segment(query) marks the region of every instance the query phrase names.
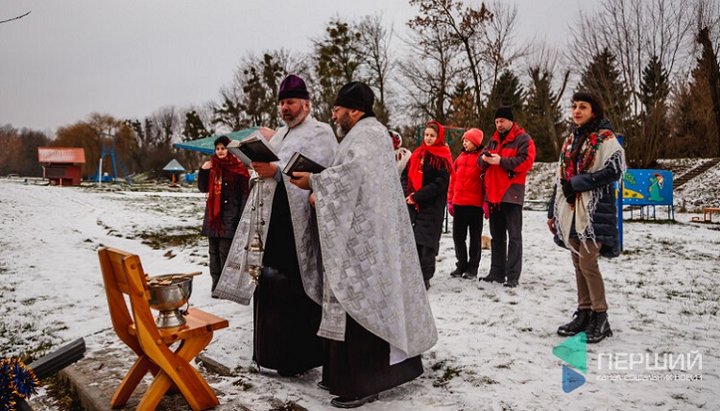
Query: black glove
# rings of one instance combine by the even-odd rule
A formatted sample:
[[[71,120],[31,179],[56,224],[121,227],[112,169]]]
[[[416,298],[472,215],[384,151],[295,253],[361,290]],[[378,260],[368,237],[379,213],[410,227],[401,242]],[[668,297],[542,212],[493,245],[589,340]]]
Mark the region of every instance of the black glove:
[[[562,180],[561,182],[563,194],[565,196],[567,203],[572,204],[574,204],[576,199],[576,193],[573,189],[571,184],[569,180]]]

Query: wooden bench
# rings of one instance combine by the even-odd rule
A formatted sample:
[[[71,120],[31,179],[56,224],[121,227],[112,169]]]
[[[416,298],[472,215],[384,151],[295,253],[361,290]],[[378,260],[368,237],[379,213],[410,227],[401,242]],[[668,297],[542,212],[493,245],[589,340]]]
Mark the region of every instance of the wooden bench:
[[[715,213],[720,213],[720,208],[714,207],[704,207],[703,210],[703,221],[707,223],[712,223],[712,214]]]
[[[147,280],[138,256],[119,250],[102,247],[98,252],[113,328],[120,339],[137,354],[137,358],[116,390],[110,404],[113,409],[125,405],[134,390],[148,372],[155,377],[138,405],[137,410],[154,410],[167,391],[173,387],[177,388],[194,411],[212,408],[219,403],[214,391],[190,363],[207,345],[212,339],[214,331],[228,326],[227,320],[192,307],[185,316],[186,324],[175,328],[158,328],[150,310]],[[179,341],[174,351],[169,347]]]

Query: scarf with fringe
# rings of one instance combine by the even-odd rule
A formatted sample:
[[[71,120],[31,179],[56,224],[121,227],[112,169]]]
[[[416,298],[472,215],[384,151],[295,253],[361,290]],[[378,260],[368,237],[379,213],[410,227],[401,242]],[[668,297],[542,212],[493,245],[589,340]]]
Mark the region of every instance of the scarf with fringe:
[[[233,155],[229,154],[222,159],[215,155],[211,158],[212,166],[209,176],[210,186],[207,197],[208,221],[210,228],[221,234],[223,233],[223,228],[221,214],[221,197],[224,173],[232,173],[240,175],[246,181],[242,188],[247,194],[248,188],[247,180],[249,179],[249,172],[242,162]]]
[[[593,227],[593,219],[598,202],[605,192],[614,189],[612,183],[589,191],[577,193],[574,204],[569,204],[560,188],[562,180],[569,180],[574,176],[585,172],[592,173],[607,167],[611,167],[624,173],[626,169],[624,151],[613,132],[607,129],[601,129],[590,132],[581,144],[580,149],[576,156],[572,155],[574,138],[582,138],[578,133],[571,134],[566,140],[563,145],[556,178],[557,189],[554,205],[554,212],[558,236],[565,246],[573,252],[578,253],[572,247],[569,240],[572,227],[574,221],[578,238],[584,245],[588,239],[595,242],[595,235]]]

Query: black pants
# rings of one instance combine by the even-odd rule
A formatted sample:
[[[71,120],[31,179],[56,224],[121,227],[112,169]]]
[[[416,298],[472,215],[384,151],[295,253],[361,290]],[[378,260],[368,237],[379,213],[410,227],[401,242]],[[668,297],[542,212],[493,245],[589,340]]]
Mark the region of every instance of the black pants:
[[[500,205],[491,209],[489,221],[492,239],[491,244],[491,263],[490,276],[496,279],[503,279],[507,278],[507,282],[514,281],[519,281],[522,267],[522,206],[508,203],[500,203]]]
[[[232,238],[209,237],[209,268],[212,281],[211,291],[214,291],[218,282],[226,261],[232,241]]]
[[[423,279],[426,281],[430,280],[434,275],[436,267],[436,262],[437,250],[431,247],[425,246],[421,244],[417,244],[418,255],[419,257]]]
[[[454,205],[455,211],[453,221],[453,236],[457,265],[461,272],[476,275],[481,257],[481,237],[483,222],[483,211],[481,207],[473,206],[466,206]],[[465,241],[469,230],[469,256]]]

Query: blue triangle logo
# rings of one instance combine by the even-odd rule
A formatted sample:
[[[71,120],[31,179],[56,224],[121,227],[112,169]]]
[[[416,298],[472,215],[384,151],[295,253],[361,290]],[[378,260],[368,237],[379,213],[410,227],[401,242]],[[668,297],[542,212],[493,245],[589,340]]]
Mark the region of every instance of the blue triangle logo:
[[[581,332],[576,335],[569,338],[560,344],[554,347],[552,351],[555,356],[579,370],[583,373],[587,373],[587,340],[585,332]]]
[[[581,386],[586,382],[585,377],[581,374],[575,371],[571,368],[565,365],[562,365],[562,388],[565,393],[569,393]]]

